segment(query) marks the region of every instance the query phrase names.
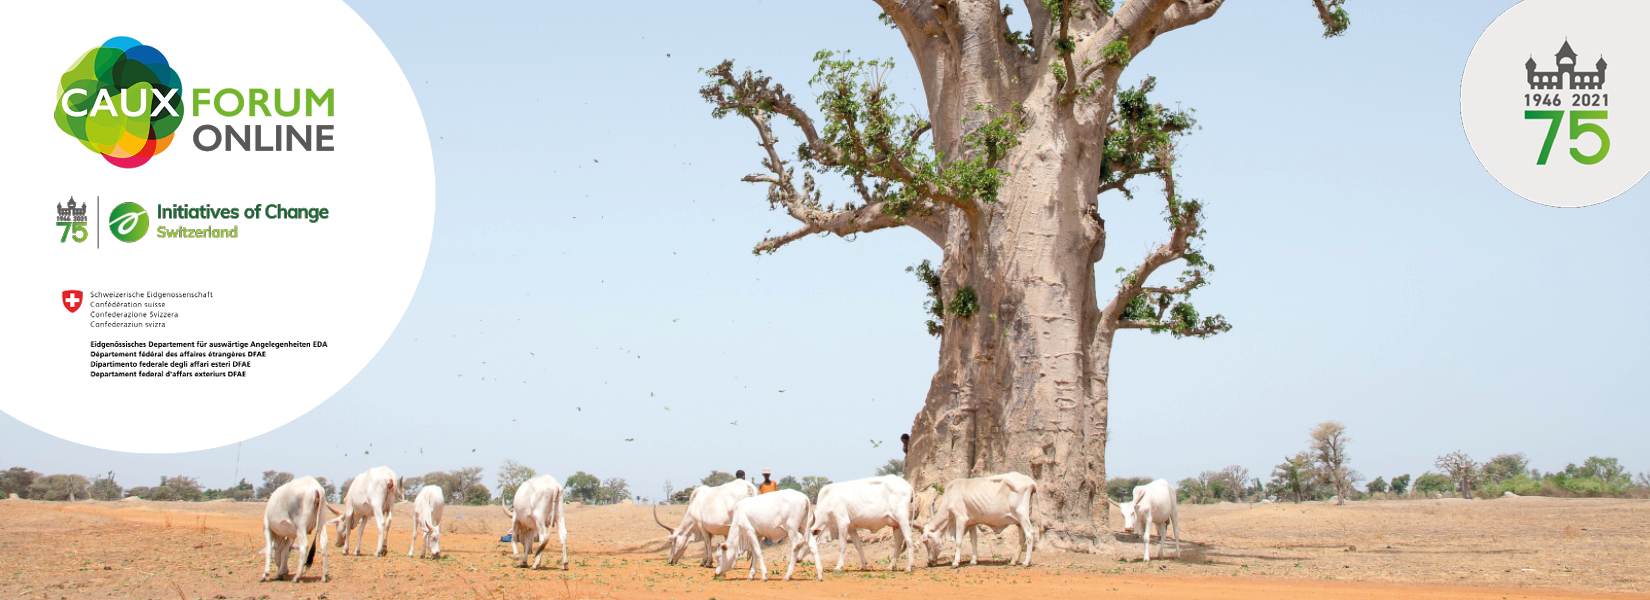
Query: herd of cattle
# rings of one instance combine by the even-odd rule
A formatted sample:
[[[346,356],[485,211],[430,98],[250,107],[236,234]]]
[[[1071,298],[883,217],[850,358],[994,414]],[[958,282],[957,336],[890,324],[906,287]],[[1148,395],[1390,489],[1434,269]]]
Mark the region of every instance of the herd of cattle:
[[[967,532],[972,548],[970,564],[978,564],[978,527],[988,527],[998,534],[1011,525],[1019,527],[1024,558],[1011,560],[1029,567],[1037,529],[1032,522],[1036,482],[1023,474],[1013,473],[953,480],[944,487],[925,491],[923,504],[905,479],[891,475],[830,484],[819,490],[816,506],[801,492],[787,489],[760,495],[754,485],[744,480],[694,488],[680,524],[675,529],[658,520],[656,505],[653,520],[669,532],[669,564],[676,564],[696,540],[704,545],[701,566],[714,567],[717,578],[734,569],[741,555],[749,555],[748,579],[767,578],[762,541],[789,541],[789,563],[783,579],[790,580],[798,562],[812,555],[817,579],[823,580],[823,566],[818,553],[818,536],[839,541],[837,571],[842,568],[848,540],[853,542],[863,569],[869,566],[858,532],[892,528],[895,551],[888,569],[896,570],[902,553],[909,573],[919,538],[913,535],[913,508],[928,507],[928,521],[921,527],[920,540],[932,564],[948,536],[956,543],[950,566],[960,566],[963,532]],[[290,552],[297,549],[303,558],[291,575],[296,582],[320,549],[323,583],[327,578],[326,526],[335,527],[335,545],[346,550],[350,531],[356,532],[355,554],[360,555],[368,518],[375,520],[378,531],[377,556],[386,556],[392,506],[403,496],[403,482],[387,467],[376,467],[357,476],[348,487],[342,512],[326,503],[324,487],[313,477],[298,478],[281,486],[269,497],[264,518],[266,568],[261,581],[287,577]],[[522,567],[538,568],[554,528],[561,544],[561,568],[568,568],[564,491],[553,477],[546,475],[527,480],[517,488],[510,504],[500,504],[511,520],[510,544]],[[1161,557],[1166,527],[1173,525],[1176,557],[1180,556],[1176,495],[1165,480],[1135,487],[1131,504],[1116,504],[1124,516],[1125,532],[1133,533],[1138,524],[1144,539],[1144,559],[1150,561],[1151,529],[1156,529]],[[440,557],[440,528],[445,496],[439,486],[425,485],[414,500],[414,531],[408,557],[422,540],[421,556]],[[725,537],[720,545],[712,543],[715,536]]]

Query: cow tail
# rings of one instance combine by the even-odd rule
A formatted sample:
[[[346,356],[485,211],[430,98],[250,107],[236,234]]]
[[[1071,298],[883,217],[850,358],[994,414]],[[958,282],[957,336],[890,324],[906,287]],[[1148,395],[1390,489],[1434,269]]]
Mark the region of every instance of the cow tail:
[[[324,514],[321,507],[325,505],[324,496],[324,491],[317,490],[315,495],[313,508],[315,532],[310,538],[310,543],[308,548],[304,566],[308,567],[313,565],[316,547],[325,542],[324,537]]]

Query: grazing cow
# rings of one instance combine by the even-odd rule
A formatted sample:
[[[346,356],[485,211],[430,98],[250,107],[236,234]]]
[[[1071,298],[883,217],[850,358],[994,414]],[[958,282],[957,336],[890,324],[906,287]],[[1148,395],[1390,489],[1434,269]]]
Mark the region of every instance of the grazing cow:
[[[1133,501],[1128,504],[1120,504],[1113,502],[1123,514],[1126,533],[1134,533],[1137,526],[1144,540],[1144,560],[1150,562],[1151,529],[1156,528],[1159,541],[1158,556],[1162,558],[1166,527],[1172,524],[1176,550],[1175,558],[1180,558],[1180,542],[1179,538],[1176,493],[1167,480],[1159,479],[1145,485],[1137,486],[1133,489]]]
[[[420,559],[427,554],[433,558],[440,558],[440,525],[444,508],[444,492],[439,486],[425,485],[415,499],[413,516],[414,522],[413,539],[409,546],[408,556],[413,557],[413,550],[421,536],[424,542],[424,549],[419,555]]]
[[[554,527],[559,535],[562,553],[561,566],[564,570],[568,568],[564,498],[563,489],[553,476],[542,475],[524,482],[517,489],[510,506],[500,505],[512,520],[511,547],[514,555],[518,541],[523,545],[520,554],[520,567],[528,567],[528,555],[534,556],[531,568],[537,569],[542,559],[542,553],[549,543],[549,528]]]
[[[336,545],[346,549],[343,553],[348,554],[347,539],[351,530],[359,527],[355,547],[355,554],[360,556],[365,530],[365,522],[370,516],[377,523],[379,538],[375,552],[376,556],[387,556],[387,534],[392,518],[392,507],[401,496],[399,491],[401,484],[395,473],[387,467],[377,467],[364,472],[352,480],[344,502],[344,511],[338,522]]]
[[[698,486],[691,494],[687,510],[683,515],[681,524],[675,530],[658,521],[656,505],[654,509],[656,523],[670,532],[669,541],[671,548],[667,564],[675,564],[695,539],[701,540],[704,546],[703,567],[713,567],[713,537],[717,535],[727,535],[732,522],[732,515],[737,501],[758,495],[756,487],[745,479],[737,479],[719,486]]]
[[[743,499],[736,503],[727,537],[717,551],[715,576],[720,576],[734,568],[741,552],[748,552],[751,556],[751,568],[747,578],[752,580],[760,569],[762,581],[768,580],[760,537],[776,540],[788,538],[791,544],[789,565],[783,580],[790,580],[799,559],[805,557],[799,545],[805,545],[806,551],[814,557],[817,578],[823,581],[822,570],[814,538],[806,533],[809,516],[809,501],[806,495],[794,490],[786,489]]]
[[[834,536],[839,542],[839,560],[834,570],[840,571],[846,555],[847,542],[851,539],[860,557],[862,570],[869,567],[858,533],[861,528],[874,532],[892,526],[896,551],[890,562],[890,570],[896,569],[899,555],[912,541],[911,520],[912,486],[900,476],[888,475],[826,485],[819,491],[817,504],[809,527],[811,534],[817,536],[823,533]],[[906,571],[911,572],[914,547],[906,553]]]
[[[932,518],[924,528],[923,540],[927,547],[930,565],[937,556],[943,542],[943,535],[948,528],[957,544],[952,566],[959,567],[962,545],[962,533],[968,531],[973,550],[970,565],[977,564],[978,552],[977,525],[986,525],[999,534],[1010,525],[1018,525],[1022,535],[1022,547],[1025,552],[1024,566],[1029,566],[1035,538],[1035,528],[1031,520],[1032,510],[1031,503],[1035,496],[1036,483],[1032,478],[1016,472],[985,477],[951,480],[934,502]]]
[[[325,503],[325,490],[315,478],[306,476],[283,484],[272,493],[267,501],[264,520],[266,568],[260,581],[270,581],[272,563],[279,568],[273,579],[279,580],[287,575],[289,554],[296,548],[305,558],[295,571],[292,579],[295,583],[301,578],[304,568],[312,564],[316,547],[321,549],[323,570],[320,581],[325,582],[327,577],[325,530],[325,511],[338,512]]]

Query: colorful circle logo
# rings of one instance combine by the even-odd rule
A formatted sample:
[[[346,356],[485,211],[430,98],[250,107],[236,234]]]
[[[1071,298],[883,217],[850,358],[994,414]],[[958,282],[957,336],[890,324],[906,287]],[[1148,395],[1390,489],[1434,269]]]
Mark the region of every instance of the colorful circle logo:
[[[117,167],[133,168],[143,165],[168,147],[182,122],[183,102],[180,79],[160,51],[128,37],[114,37],[81,56],[62,76],[58,87],[55,119],[59,128]]]
[[[137,203],[131,202],[125,202],[115,207],[110,215],[109,224],[112,235],[120,241],[129,243],[139,240],[146,234],[149,224],[149,220],[145,209]]]

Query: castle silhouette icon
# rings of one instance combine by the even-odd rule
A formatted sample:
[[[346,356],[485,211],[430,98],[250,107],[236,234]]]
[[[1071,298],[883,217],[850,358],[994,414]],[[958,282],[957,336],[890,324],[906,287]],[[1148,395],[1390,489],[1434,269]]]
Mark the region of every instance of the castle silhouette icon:
[[[1575,71],[1577,55],[1566,40],[1555,56],[1558,70],[1547,72],[1537,72],[1537,65],[1532,56],[1526,63],[1527,81],[1532,89],[1564,89],[1567,80],[1570,89],[1603,89],[1607,64],[1602,55],[1595,65],[1596,72],[1579,72]]]
[[[86,215],[87,205],[83,204],[77,204],[75,200],[71,197],[66,208],[62,203],[58,203],[57,208],[57,221],[60,223],[82,223],[86,222]]]

